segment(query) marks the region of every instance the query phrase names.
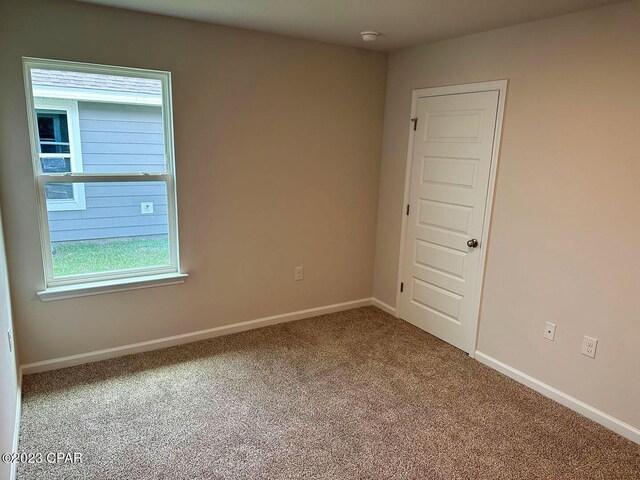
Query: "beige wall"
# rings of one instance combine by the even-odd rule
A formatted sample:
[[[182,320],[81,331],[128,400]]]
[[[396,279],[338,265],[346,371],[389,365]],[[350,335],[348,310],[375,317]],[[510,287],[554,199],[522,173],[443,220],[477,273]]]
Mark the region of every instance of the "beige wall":
[[[361,50],[66,1],[25,0],[1,2],[5,11],[0,12],[0,199],[3,204],[15,318],[22,363],[44,360],[371,296],[387,55]],[[21,65],[22,55],[168,70],[173,74],[177,183],[182,269],[190,274],[187,284],[42,303],[34,294],[44,287]],[[305,266],[305,281],[293,282],[294,266]]]
[[[482,310],[479,350],[640,428],[640,385],[637,381],[640,296],[640,221],[635,206],[639,194],[638,127],[640,123],[640,2],[628,3],[400,51],[390,55],[388,73],[384,54],[64,1],[3,1],[0,16],[0,190],[21,359],[25,363],[152,339],[371,295],[375,247],[374,296],[394,306],[411,90],[415,88],[506,78],[510,80]],[[44,303],[34,297],[43,280],[20,59],[22,55],[171,70],[173,76],[182,268],[190,274],[187,284]],[[578,353],[584,333],[600,339],[596,361]],[[555,343],[542,339],[545,320],[558,324]],[[293,266],[305,265],[305,281],[293,282]],[[384,145],[380,164],[383,112],[385,116]],[[385,74],[388,80],[386,109],[384,113]]]
[[[637,206],[640,195],[640,2],[632,2],[394,52],[389,57],[383,155],[381,172],[374,297],[395,306],[398,256],[411,94],[415,88],[509,78],[509,84],[479,332],[479,350],[634,426],[640,428],[640,358],[638,344],[640,337],[640,214]],[[599,338],[597,357],[594,361],[580,354],[581,338],[585,334]],[[557,323],[556,339],[553,343],[543,339],[544,321]]]
[[[0,453],[13,452],[16,420],[16,404],[19,385],[18,380],[15,350],[10,351],[6,336],[8,331],[13,332],[11,307],[6,262],[2,221],[2,217],[0,214],[0,427]],[[13,465],[0,461],[0,478],[5,479],[10,478],[10,473]]]

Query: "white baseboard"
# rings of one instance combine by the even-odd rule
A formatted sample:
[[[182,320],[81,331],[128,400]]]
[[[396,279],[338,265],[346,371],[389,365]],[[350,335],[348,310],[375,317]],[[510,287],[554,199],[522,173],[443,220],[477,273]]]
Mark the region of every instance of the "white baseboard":
[[[232,324],[168,337],[85,353],[25,364],[21,366],[21,371],[25,375],[68,367],[141,352],[154,350],[240,332],[272,325],[355,308],[372,305],[372,298],[361,299],[282,314]]]
[[[377,307],[390,314],[394,316],[398,316],[396,314],[396,308],[391,306],[388,304],[374,297],[371,300],[372,305]]]
[[[13,454],[18,452],[19,444],[20,420],[21,416],[21,400],[22,378],[22,369],[18,367],[18,381],[16,397],[15,418],[13,437],[12,450]],[[17,469],[18,463],[14,461],[11,466],[9,480],[15,480],[17,477]]]
[[[482,363],[517,381],[531,388],[544,396],[549,398],[594,421],[628,439],[640,445],[640,430],[571,396],[524,373],[479,351],[475,351],[475,358]]]
[[[392,315],[396,316],[396,309],[375,298],[364,298],[357,300],[340,303],[272,316],[194,332],[85,353],[22,365],[19,370],[19,385],[16,406],[16,420],[14,434],[13,451],[18,452],[18,446],[21,406],[21,394],[22,376],[34,373],[63,368],[141,352],[154,350],[263,327],[267,326],[365,306],[373,305]],[[475,351],[475,358],[482,363],[531,388],[541,394],[565,406],[640,445],[640,430],[565,393],[479,351]],[[10,480],[15,480],[17,464],[13,464]]]

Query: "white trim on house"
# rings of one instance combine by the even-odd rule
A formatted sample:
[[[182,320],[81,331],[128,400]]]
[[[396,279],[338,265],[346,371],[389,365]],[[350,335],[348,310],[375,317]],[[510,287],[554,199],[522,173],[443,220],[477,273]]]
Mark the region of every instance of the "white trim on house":
[[[482,294],[490,227],[492,218],[492,212],[498,163],[506,94],[508,79],[474,83],[418,89],[413,90],[410,120],[416,117],[417,102],[419,98],[436,96],[493,91],[499,92],[494,139],[486,204],[484,214],[484,223],[481,241],[480,257],[476,290],[472,304],[473,320],[474,321],[472,338],[468,351],[469,356],[473,359],[477,347],[478,325],[481,298]],[[400,214],[402,219],[400,246],[398,260],[398,271],[396,295],[396,309],[400,302],[400,288],[403,277],[402,267],[406,240],[407,220],[405,209],[409,203],[414,137],[413,123],[410,121],[405,177],[404,198]]]
[[[90,89],[83,89],[68,87],[33,85],[33,95],[37,97],[55,99],[70,99],[79,101],[141,105],[158,106],[162,106],[162,95],[115,91]]]
[[[71,171],[74,173],[79,173],[83,171],[83,166],[78,105],[77,101],[69,100],[34,97],[34,108],[42,110],[61,111],[67,115],[69,141],[70,147],[70,155]],[[46,199],[47,211],[61,211],[86,210],[85,188],[82,183],[73,184],[73,199],[65,200],[58,200]],[[38,157],[43,158],[48,156],[53,157],[60,157],[60,154],[46,154],[40,153]]]
[[[640,429],[634,427],[563,392],[541,381],[494,358],[479,351],[475,351],[475,356],[476,360],[499,372],[532,389],[546,397],[588,418],[634,442],[640,445]]]
[[[38,176],[46,182],[61,182],[65,181],[88,182],[99,182],[148,181],[167,181],[171,175],[167,173],[150,173],[144,172],[122,173],[82,173],[59,173],[41,174]]]
[[[171,90],[171,76],[170,72],[123,67],[114,67],[101,65],[23,57],[23,64],[29,131],[31,140],[34,180],[36,187],[40,226],[41,245],[46,289],[72,284],[78,285],[99,282],[113,282],[118,279],[144,277],[155,275],[180,274],[176,191]],[[70,99],[43,99],[35,97],[31,74],[31,69],[54,69],[58,70],[159,80],[161,85],[162,95],[152,95],[161,99],[163,121],[165,172],[161,174],[131,174],[123,175],[117,172],[97,173],[87,175],[77,172],[59,175],[43,173],[41,168],[35,107],[43,102],[53,102],[59,106]],[[75,183],[95,181],[163,181],[166,187],[167,199],[170,260],[168,266],[150,268],[122,270],[113,272],[69,276],[54,278],[50,236],[48,221],[48,205],[45,196],[45,184],[52,181]],[[80,90],[76,89],[75,99],[78,100]],[[48,296],[40,292],[40,299]],[[134,94],[143,98],[146,94]],[[114,92],[115,96],[123,92]]]

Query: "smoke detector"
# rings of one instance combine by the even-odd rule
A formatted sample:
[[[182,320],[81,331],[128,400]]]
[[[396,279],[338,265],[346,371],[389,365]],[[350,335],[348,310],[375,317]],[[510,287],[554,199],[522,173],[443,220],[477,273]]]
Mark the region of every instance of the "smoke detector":
[[[375,31],[364,31],[360,33],[361,36],[363,41],[367,42],[371,42],[376,40],[380,35],[380,33]]]

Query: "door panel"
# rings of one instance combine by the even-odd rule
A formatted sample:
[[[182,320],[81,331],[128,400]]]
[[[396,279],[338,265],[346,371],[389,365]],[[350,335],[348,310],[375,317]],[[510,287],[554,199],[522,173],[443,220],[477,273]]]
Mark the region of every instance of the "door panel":
[[[469,235],[473,211],[470,207],[431,200],[419,199],[419,217],[418,224],[443,229]]]
[[[427,242],[418,239],[416,243],[416,255],[415,262],[420,266],[443,272],[458,278],[464,280],[466,258],[466,254],[457,250],[448,247],[444,247],[431,242]]]
[[[475,321],[472,310],[480,261],[480,245],[476,248],[467,247],[467,240],[482,238],[499,95],[498,91],[481,92],[418,98],[416,107],[417,115],[417,128],[414,136],[410,183],[410,207],[406,230],[402,270],[402,280],[405,286],[398,303],[399,316],[465,351],[469,352]]]
[[[463,187],[474,188],[476,176],[477,160],[436,157],[426,157],[422,163],[423,167],[423,182],[456,186]]]
[[[482,139],[482,129],[484,118],[484,111],[480,110],[460,111],[445,110],[441,111],[432,111],[428,118],[429,123],[424,130],[424,137],[426,141],[457,142],[466,142],[481,143]]]

